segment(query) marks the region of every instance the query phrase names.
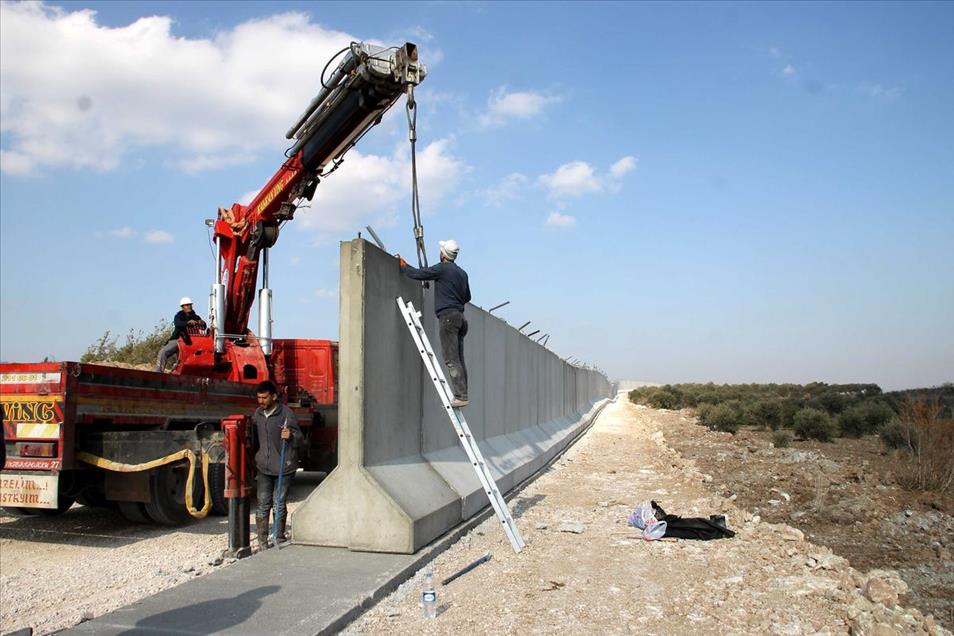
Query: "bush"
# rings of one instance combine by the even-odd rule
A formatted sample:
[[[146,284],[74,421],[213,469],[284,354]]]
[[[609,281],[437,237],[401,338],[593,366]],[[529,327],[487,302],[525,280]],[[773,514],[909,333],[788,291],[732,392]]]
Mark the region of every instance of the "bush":
[[[830,391],[821,394],[812,400],[811,407],[822,409],[831,415],[837,415],[846,409],[851,401],[849,397],[841,393],[834,391]]]
[[[791,435],[786,431],[776,431],[773,433],[772,440],[773,446],[776,448],[785,448],[789,446],[791,442]]]
[[[900,421],[903,433],[907,436],[907,460],[898,474],[900,483],[908,488],[944,492],[954,491],[954,420],[941,418],[942,407],[938,402],[920,401],[906,401],[901,408]]]
[[[794,429],[796,433],[803,438],[808,439],[816,439],[820,441],[826,442],[830,441],[838,432],[836,423],[832,421],[829,415],[824,411],[812,408],[803,408],[794,414]]]
[[[705,414],[704,419],[700,418],[703,424],[712,430],[727,432],[734,434],[737,432],[740,426],[740,409],[730,403],[722,403],[705,410]]]
[[[868,401],[849,408],[839,416],[839,425],[844,436],[853,437],[860,437],[864,435],[874,433],[882,429],[894,415],[893,410],[885,403],[878,401]]]
[[[776,430],[781,427],[782,421],[782,405],[778,400],[768,399],[763,399],[752,404],[751,409],[751,414],[755,425],[766,427]]]
[[[891,421],[882,428],[879,433],[882,442],[888,449],[905,449],[912,450],[917,447],[917,440],[915,431],[908,425],[904,424],[900,420],[896,419]]]
[[[127,334],[125,343],[119,345],[117,336],[112,336],[108,330],[95,344],[89,346],[86,352],[80,358],[80,362],[93,362],[104,361],[136,364],[155,363],[157,359],[159,350],[165,345],[172,333],[172,329],[168,322],[163,320],[156,325],[151,332],[147,333],[131,330]]]
[[[682,408],[682,396],[679,391],[668,385],[655,391],[648,396],[647,400],[649,405],[655,408],[664,409],[677,409]]]

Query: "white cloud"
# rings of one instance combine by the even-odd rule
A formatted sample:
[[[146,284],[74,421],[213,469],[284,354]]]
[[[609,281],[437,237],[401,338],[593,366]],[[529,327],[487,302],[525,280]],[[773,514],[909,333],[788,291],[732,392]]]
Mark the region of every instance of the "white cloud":
[[[493,90],[488,100],[487,111],[478,118],[482,126],[488,127],[501,125],[511,120],[524,120],[540,115],[547,106],[560,101],[560,97],[547,95],[534,91],[509,91],[505,85]]]
[[[782,53],[780,48],[776,47],[770,47],[768,51],[771,56],[774,57],[780,57]]]
[[[499,207],[506,202],[521,198],[521,192],[528,182],[528,178],[520,172],[509,173],[496,184],[479,192],[486,204],[495,207]]]
[[[634,156],[625,156],[613,164],[610,169],[610,175],[615,178],[619,179],[629,172],[636,170],[637,160]]]
[[[40,3],[4,3],[0,4],[0,130],[4,137],[0,168],[9,175],[27,175],[55,167],[113,170],[134,150],[162,148],[173,150],[173,162],[186,171],[207,170],[248,160],[259,150],[282,148],[283,134],[316,92],[321,65],[356,37],[321,27],[299,12],[250,20],[208,38],[186,38],[173,33],[173,19],[163,16],[143,17],[125,26],[111,27],[98,24],[95,10],[59,8]],[[282,51],[279,59],[261,51]]]
[[[309,209],[300,210],[296,217],[296,225],[326,233],[340,233],[344,231],[356,231],[367,224],[386,226],[398,217],[410,218],[410,158],[407,144],[402,142],[391,156],[364,154],[356,150],[349,152],[340,168],[320,183]],[[422,214],[430,214],[436,211],[444,199],[456,188],[460,178],[467,168],[464,162],[451,154],[452,139],[440,139],[418,150],[417,165]]]
[[[556,197],[579,196],[591,192],[596,192],[602,189],[602,181],[596,174],[592,166],[583,161],[572,161],[559,167],[554,173],[541,175],[538,180],[550,191],[551,196]]]
[[[325,288],[319,288],[314,290],[314,296],[321,299],[336,298],[338,297],[338,291]]]
[[[130,227],[126,226],[111,230],[109,232],[112,236],[124,239],[134,237],[138,233]]]
[[[171,233],[161,230],[149,230],[143,233],[143,240],[148,243],[153,243],[157,244],[164,243],[170,243],[174,242],[174,237]]]
[[[893,100],[898,98],[905,92],[902,88],[894,86],[886,86],[880,83],[864,82],[857,87],[859,92],[869,97],[877,99]]]
[[[620,188],[624,176],[635,169],[638,161],[635,157],[627,155],[613,163],[608,172],[600,175],[588,162],[577,160],[561,165],[554,173],[541,175],[538,180],[549,192],[550,197],[559,201],[609,189],[614,192]]]
[[[789,64],[782,69],[781,74],[785,77],[794,77],[797,73],[796,69],[793,65]]]
[[[576,226],[576,218],[570,215],[562,214],[558,212],[551,212],[546,221],[546,225],[554,227],[565,228],[570,228]]]

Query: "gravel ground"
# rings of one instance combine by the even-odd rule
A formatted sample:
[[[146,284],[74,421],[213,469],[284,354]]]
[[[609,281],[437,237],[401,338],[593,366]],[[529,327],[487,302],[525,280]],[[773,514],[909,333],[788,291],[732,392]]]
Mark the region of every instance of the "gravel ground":
[[[179,528],[129,523],[114,511],[76,505],[61,517],[22,517],[0,516],[0,634],[31,626],[37,634],[48,634],[77,624],[228,565],[233,561],[221,559],[227,544],[227,518],[211,516]],[[323,473],[299,473],[290,493],[289,509],[294,510],[315,487]],[[256,546],[253,523],[252,542]]]
[[[438,587],[438,618],[424,619],[420,603],[422,571],[348,627],[345,634],[579,634],[686,633],[709,634],[949,634],[933,618],[905,605],[906,584],[892,570],[858,571],[828,549],[806,541],[801,531],[787,525],[767,523],[712,490],[713,480],[667,446],[667,413],[635,406],[623,398],[605,409],[590,432],[550,469],[510,502],[528,545],[520,555],[515,555],[493,518],[480,525],[431,564],[439,581],[491,550],[493,559],[448,585]],[[626,525],[627,514],[643,500],[656,499],[668,512],[686,517],[725,513],[736,538],[716,541],[644,541]]]

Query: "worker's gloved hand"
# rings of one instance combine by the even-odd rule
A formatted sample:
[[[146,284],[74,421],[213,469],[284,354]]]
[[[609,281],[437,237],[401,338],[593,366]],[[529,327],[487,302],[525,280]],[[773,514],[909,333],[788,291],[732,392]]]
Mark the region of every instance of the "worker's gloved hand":
[[[407,266],[407,261],[400,256],[400,254],[396,254],[397,259],[398,257],[399,263],[399,267],[403,268]]]
[[[282,427],[281,432],[281,438],[284,440],[290,439],[291,435],[290,429],[286,427]]]

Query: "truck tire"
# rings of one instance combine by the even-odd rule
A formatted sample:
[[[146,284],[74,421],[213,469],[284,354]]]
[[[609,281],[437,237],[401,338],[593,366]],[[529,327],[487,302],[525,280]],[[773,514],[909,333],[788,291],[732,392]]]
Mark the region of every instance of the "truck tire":
[[[153,470],[150,479],[150,492],[153,500],[145,504],[146,511],[151,519],[157,523],[168,526],[178,526],[186,522],[190,517],[185,505],[185,486],[188,475],[188,468],[180,466],[176,467],[165,465]]]
[[[225,464],[218,463],[209,465],[208,480],[211,493],[212,501],[211,513],[218,516],[226,516],[228,513],[228,500],[224,497],[225,481]],[[196,503],[197,507],[200,504]]]
[[[139,502],[118,501],[117,506],[120,514],[127,520],[133,523],[144,524],[152,524],[151,518],[147,515],[143,504]]]

